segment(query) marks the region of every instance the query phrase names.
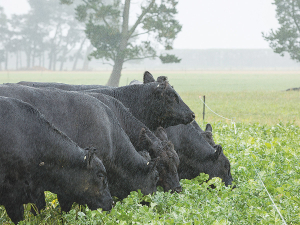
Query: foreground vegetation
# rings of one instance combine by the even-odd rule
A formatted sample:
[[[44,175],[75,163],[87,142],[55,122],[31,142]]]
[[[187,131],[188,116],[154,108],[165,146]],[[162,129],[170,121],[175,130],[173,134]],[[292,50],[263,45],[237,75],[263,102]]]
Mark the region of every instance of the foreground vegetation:
[[[203,174],[192,180],[180,180],[184,191],[179,194],[166,193],[159,191],[151,196],[143,196],[137,192],[132,192],[124,201],[118,201],[110,213],[99,210],[91,211],[87,208],[74,204],[70,213],[61,215],[59,204],[54,194],[47,193],[47,208],[39,216],[35,217],[29,212],[30,205],[26,205],[25,221],[20,222],[20,224],[110,224],[175,224],[281,224],[281,219],[259,180],[260,176],[271,196],[288,224],[300,224],[300,168],[299,159],[300,127],[290,124],[277,124],[273,126],[254,124],[237,123],[237,135],[232,126],[225,123],[213,123],[215,143],[221,143],[224,148],[224,152],[231,162],[231,170],[236,188],[226,187],[218,178],[202,183],[207,179],[207,175]],[[9,224],[4,208],[0,207],[0,223]],[[140,203],[143,201],[148,202],[149,206]],[[211,183],[215,185],[215,189],[210,188]]]
[[[215,115],[207,109],[205,120],[212,123],[215,142],[223,145],[224,152],[231,162],[231,171],[236,188],[227,187],[217,178],[207,182],[203,182],[208,177],[203,174],[192,180],[180,180],[184,191],[179,194],[164,193],[160,191],[151,196],[143,196],[137,192],[132,192],[124,201],[117,201],[115,206],[109,214],[100,210],[92,211],[85,207],[74,204],[70,213],[61,214],[59,204],[54,194],[47,192],[47,207],[41,214],[35,217],[29,211],[30,204],[26,205],[25,219],[21,224],[144,224],[281,224],[282,222],[259,178],[261,178],[281,213],[288,224],[300,224],[300,121],[299,115],[300,107],[299,100],[300,92],[285,92],[284,90],[291,87],[300,87],[300,76],[296,73],[261,73],[237,74],[192,72],[188,74],[176,72],[165,73],[153,72],[153,76],[167,75],[171,83],[197,115],[197,121],[203,128],[202,113],[203,106],[199,99],[199,95],[206,95],[207,103],[214,111],[230,119],[235,117],[237,133],[231,123]],[[17,82],[21,80],[42,81],[51,81],[82,84],[105,84],[110,73],[103,72],[99,78],[99,73],[63,73],[46,73],[42,72],[28,73],[13,73],[1,72],[0,77],[2,82]],[[142,79],[142,72],[131,72],[122,77],[121,84],[125,85],[132,79]],[[2,205],[0,211],[0,224],[11,224]],[[215,189],[209,187],[214,183]]]

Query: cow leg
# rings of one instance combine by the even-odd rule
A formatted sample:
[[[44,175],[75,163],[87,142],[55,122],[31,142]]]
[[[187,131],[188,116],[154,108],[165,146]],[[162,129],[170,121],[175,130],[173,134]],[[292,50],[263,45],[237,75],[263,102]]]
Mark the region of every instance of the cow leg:
[[[5,208],[8,215],[12,221],[13,222],[16,224],[20,221],[23,220],[24,213],[24,209],[23,204],[19,204],[17,203],[13,205],[5,205]]]
[[[45,195],[43,190],[42,192],[40,192],[36,197],[35,195],[33,203],[34,202],[36,206],[36,208],[35,210],[32,205],[31,209],[31,214],[32,212],[35,216],[37,213],[38,211],[38,214],[41,210],[45,208],[46,204],[45,199]],[[37,208],[37,212],[36,211]]]
[[[61,210],[62,211],[69,212],[71,209],[73,202],[74,201],[71,201],[66,197],[62,195],[59,195],[58,193],[57,197],[60,204]]]

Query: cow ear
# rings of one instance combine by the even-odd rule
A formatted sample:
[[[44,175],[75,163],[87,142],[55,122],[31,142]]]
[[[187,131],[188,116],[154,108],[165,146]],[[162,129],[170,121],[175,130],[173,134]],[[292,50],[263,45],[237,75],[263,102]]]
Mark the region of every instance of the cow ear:
[[[212,157],[212,160],[215,161],[218,159],[223,150],[222,151],[222,146],[220,145],[216,145],[214,146],[215,150],[215,151]]]
[[[151,160],[151,158],[149,152],[145,150],[140,151],[138,152],[147,162]]]
[[[205,132],[212,132],[212,128],[211,124],[208,123],[206,126]]]
[[[92,168],[92,159],[94,158],[96,151],[97,150],[93,147],[89,147],[84,149],[87,150],[87,156],[86,154],[85,158],[87,162],[87,168],[90,169]]]
[[[167,77],[165,76],[160,76],[157,78],[157,82],[161,83],[167,81]]]
[[[139,135],[139,144],[138,144],[140,148],[145,149],[149,149],[149,147],[152,143],[151,139],[150,139],[146,133],[146,129],[144,128],[142,128]]]
[[[155,82],[155,80],[153,76],[150,72],[146,71],[145,71],[143,79],[143,83],[146,84],[146,83]]]
[[[162,141],[168,141],[168,137],[166,132],[164,128],[162,127],[158,127],[156,131],[155,130],[155,135]]]

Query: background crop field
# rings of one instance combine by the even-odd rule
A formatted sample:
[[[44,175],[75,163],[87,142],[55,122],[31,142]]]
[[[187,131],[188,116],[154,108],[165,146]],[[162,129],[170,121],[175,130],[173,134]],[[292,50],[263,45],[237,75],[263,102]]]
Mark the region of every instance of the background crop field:
[[[168,76],[170,83],[192,109],[196,114],[196,118],[198,122],[203,122],[202,117],[203,106],[198,97],[205,95],[207,105],[217,113],[227,118],[234,119],[239,122],[244,122],[249,123],[257,122],[261,124],[275,124],[282,120],[283,123],[292,122],[300,126],[300,119],[299,115],[300,109],[300,91],[293,91],[285,92],[286,89],[294,87],[300,87],[300,71],[151,71],[155,78],[159,76]],[[105,84],[109,77],[110,71],[89,72],[47,72],[43,71],[31,72],[19,72],[11,71],[9,72],[0,72],[0,83],[26,81],[55,82],[59,82],[75,84]],[[124,71],[119,85],[127,85],[132,79],[142,80],[144,71]],[[207,109],[205,120],[209,122],[213,122],[222,120]]]
[[[205,95],[208,106],[218,113],[228,118],[235,118],[237,133],[234,132],[233,125],[229,122],[216,116],[207,109],[206,122],[212,123],[215,142],[222,145],[224,153],[228,158],[231,164],[231,172],[237,188],[225,187],[218,178],[202,183],[207,177],[203,174],[192,180],[180,180],[184,191],[179,194],[166,193],[159,191],[151,196],[143,196],[138,192],[132,192],[124,201],[118,201],[110,213],[104,212],[100,209],[92,211],[82,206],[74,204],[70,213],[61,214],[59,204],[55,195],[47,191],[47,208],[38,216],[34,217],[29,211],[30,204],[26,205],[25,220],[20,224],[211,224],[215,225],[224,224],[283,224],[260,180],[261,178],[279,210],[288,224],[300,224],[300,120],[299,116],[300,106],[300,91],[285,92],[286,88],[300,87],[300,72],[269,71],[236,72],[208,71],[152,71],[154,77],[165,75],[169,77],[170,82],[196,114],[197,121],[203,128],[202,113],[203,106],[199,99],[199,95]],[[40,81],[63,82],[77,84],[105,84],[110,72],[63,72],[0,72],[0,83],[24,81]],[[121,81],[121,86],[126,84],[133,79],[142,79],[143,71],[125,71]],[[12,224],[1,205],[0,210],[0,224]],[[141,204],[142,200],[148,202],[149,206]],[[211,189],[209,184],[214,184],[217,188]]]

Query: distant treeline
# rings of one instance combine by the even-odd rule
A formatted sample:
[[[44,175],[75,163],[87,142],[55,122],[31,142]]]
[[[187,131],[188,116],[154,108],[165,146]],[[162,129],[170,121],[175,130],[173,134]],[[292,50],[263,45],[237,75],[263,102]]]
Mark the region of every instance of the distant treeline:
[[[149,59],[126,66],[131,69],[142,69],[173,70],[295,70],[300,69],[300,64],[290,59],[288,54],[283,57],[275,53],[270,49],[197,49],[193,50],[189,49],[176,49],[170,52],[171,54],[175,54],[183,60],[178,64],[161,64],[159,60],[149,60]]]
[[[93,49],[86,37],[84,30],[85,26],[76,20],[74,7],[66,5],[59,4],[59,0],[28,0],[30,7],[29,13],[18,15],[13,15],[9,18],[5,13],[5,9],[0,6],[0,69],[5,70],[11,69],[22,70],[37,69],[60,70],[64,70],[67,62],[72,64],[72,70],[81,69],[88,69],[88,62],[87,57]],[[77,65],[79,60],[83,62],[80,67]]]
[[[300,64],[290,59],[288,55],[282,57],[275,53],[270,49],[206,49],[208,50],[200,49],[196,50],[184,49],[177,49],[170,52],[182,59],[180,64],[162,64],[159,59],[153,60],[147,59],[139,61],[133,61],[124,65],[124,70],[300,70]],[[111,66],[102,64],[99,60],[92,59],[90,62],[86,59],[88,63],[80,62],[81,66],[77,66],[77,70],[111,70]],[[9,63],[7,68],[10,70],[21,69],[16,67],[16,60],[25,61],[26,58],[24,53],[22,58],[17,59],[15,54],[10,54]],[[70,60],[64,63],[63,70],[73,70],[74,66],[74,62]],[[36,70],[49,69],[47,68],[39,67],[39,61],[36,61],[35,67],[31,67],[30,69]],[[69,55],[74,55],[79,50],[77,49],[70,52]],[[49,59],[45,58],[44,65],[49,63]],[[88,65],[89,62],[89,67],[84,68],[84,64]],[[84,49],[80,54],[86,54]],[[58,71],[60,68],[56,68]]]

